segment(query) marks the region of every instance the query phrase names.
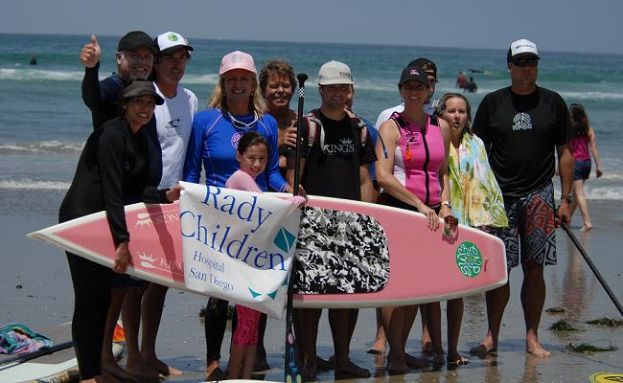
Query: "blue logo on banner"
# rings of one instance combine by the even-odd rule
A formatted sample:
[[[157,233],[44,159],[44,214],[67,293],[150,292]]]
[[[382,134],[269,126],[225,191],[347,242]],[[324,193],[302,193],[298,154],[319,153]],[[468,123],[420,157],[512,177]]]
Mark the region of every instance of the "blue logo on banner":
[[[277,234],[273,242],[278,248],[285,252],[289,252],[289,251],[293,244],[296,238],[294,235],[282,227]]]

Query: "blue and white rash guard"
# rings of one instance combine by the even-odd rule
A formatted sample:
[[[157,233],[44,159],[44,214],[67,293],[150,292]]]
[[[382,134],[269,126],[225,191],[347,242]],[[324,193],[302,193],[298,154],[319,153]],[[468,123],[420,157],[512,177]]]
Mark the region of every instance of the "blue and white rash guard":
[[[250,127],[239,127],[234,124],[227,113],[217,108],[213,108],[196,114],[193,120],[192,131],[187,150],[183,175],[183,181],[199,183],[201,175],[202,165],[206,175],[206,184],[215,186],[224,187],[227,180],[239,167],[236,154],[238,143],[243,134],[249,131],[256,131],[268,140],[270,156],[266,171],[258,176],[256,181],[262,190],[267,191],[269,187],[277,191],[284,191],[288,184],[279,171],[279,157],[277,141],[278,135],[276,119],[269,115],[264,115],[254,124]],[[251,123],[256,117],[252,114],[247,115],[234,115],[235,119],[244,123]]]

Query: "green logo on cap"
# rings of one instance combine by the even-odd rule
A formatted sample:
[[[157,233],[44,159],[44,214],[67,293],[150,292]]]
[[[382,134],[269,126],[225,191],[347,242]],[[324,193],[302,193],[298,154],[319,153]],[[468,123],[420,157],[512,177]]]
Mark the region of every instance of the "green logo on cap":
[[[472,278],[478,276],[482,270],[482,256],[480,251],[474,243],[467,241],[462,243],[457,247],[456,254],[456,263],[459,270],[465,276]]]
[[[177,34],[172,33],[168,35],[168,40],[172,41],[173,42],[177,42],[179,39],[177,35]]]

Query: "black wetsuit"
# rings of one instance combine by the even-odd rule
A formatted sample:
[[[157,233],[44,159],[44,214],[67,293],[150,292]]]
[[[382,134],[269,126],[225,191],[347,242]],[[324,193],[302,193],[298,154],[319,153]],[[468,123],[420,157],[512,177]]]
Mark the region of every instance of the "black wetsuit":
[[[141,201],[159,203],[166,203],[166,190],[156,190],[149,168],[147,144],[145,136],[139,132],[133,135],[129,126],[123,118],[119,117],[102,124],[101,128],[96,128],[87,141],[80,158],[73,181],[61,205],[58,220],[62,222],[96,212],[105,210],[115,245],[130,239],[125,222],[124,205],[130,203]],[[107,313],[110,302],[111,280],[112,270],[68,252],[67,257],[71,273],[75,296],[75,302],[72,326],[72,336],[82,379],[88,379],[100,374],[100,359]]]

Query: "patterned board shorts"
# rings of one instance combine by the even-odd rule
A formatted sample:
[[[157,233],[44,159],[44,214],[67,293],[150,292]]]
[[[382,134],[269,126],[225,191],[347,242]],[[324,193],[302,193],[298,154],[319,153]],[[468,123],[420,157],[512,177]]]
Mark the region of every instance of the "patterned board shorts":
[[[557,261],[554,216],[555,212],[553,184],[550,180],[545,186],[519,198],[505,199],[505,208],[509,221],[509,228],[490,228],[489,232],[503,240],[506,248],[507,264],[508,268],[517,267],[519,263],[532,262],[541,266],[548,265],[555,265]]]
[[[374,218],[351,212],[305,207],[302,213],[297,245],[297,265],[295,270],[297,274],[297,282],[294,287],[296,293],[350,293],[373,292],[383,289],[389,278],[389,257],[386,237],[383,228]]]

